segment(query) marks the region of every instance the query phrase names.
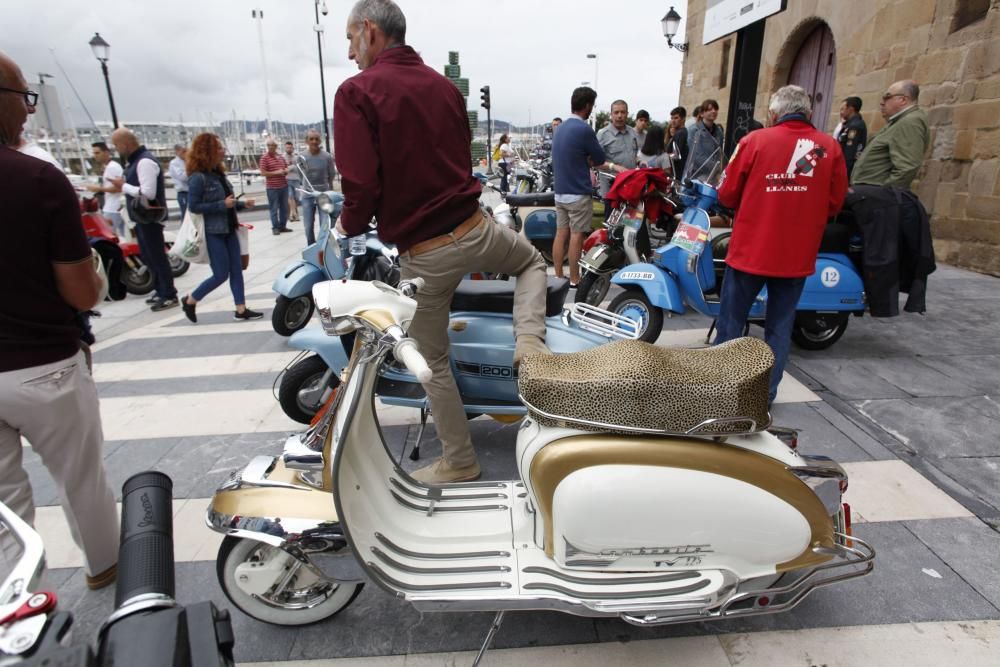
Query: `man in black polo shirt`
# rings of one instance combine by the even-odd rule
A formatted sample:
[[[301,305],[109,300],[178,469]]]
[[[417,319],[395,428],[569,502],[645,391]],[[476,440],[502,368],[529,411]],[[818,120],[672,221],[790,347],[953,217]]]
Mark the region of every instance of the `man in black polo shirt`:
[[[31,487],[22,465],[22,437],[37,452],[56,483],[72,537],[84,554],[87,586],[97,589],[115,580],[119,530],[115,499],[106,478],[102,460],[103,436],[96,388],[82,349],[76,313],[90,309],[98,302],[101,285],[82,226],[77,196],[66,177],[51,164],[16,151],[27,115],[35,112],[36,94],[29,90],[17,64],[0,53],[0,201],[5,209],[0,224],[5,241],[0,246],[0,282],[4,287],[4,297],[0,301],[0,500],[31,524],[35,515]],[[6,554],[11,544],[0,541]]]

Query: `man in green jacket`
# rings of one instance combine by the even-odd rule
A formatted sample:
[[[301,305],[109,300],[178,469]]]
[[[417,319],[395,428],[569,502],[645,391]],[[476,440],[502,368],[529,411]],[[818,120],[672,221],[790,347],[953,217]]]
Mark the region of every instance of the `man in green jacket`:
[[[890,186],[908,189],[919,170],[931,141],[926,113],[917,106],[919,87],[912,80],[903,80],[892,84],[880,100],[880,112],[889,123],[870,142],[856,162],[852,173],[851,184],[864,184]]]

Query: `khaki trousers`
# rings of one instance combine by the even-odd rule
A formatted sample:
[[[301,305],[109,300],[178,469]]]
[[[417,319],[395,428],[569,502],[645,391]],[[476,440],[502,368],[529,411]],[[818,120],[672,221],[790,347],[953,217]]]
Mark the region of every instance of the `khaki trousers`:
[[[451,466],[458,468],[472,465],[476,459],[462,402],[450,365],[448,329],[451,300],[454,292],[465,275],[474,271],[490,271],[517,276],[513,312],[513,336],[530,335],[545,339],[545,297],[547,286],[546,266],[540,254],[522,237],[509,228],[494,223],[489,214],[483,214],[484,222],[453,243],[416,256],[405,253],[401,256],[401,275],[403,279],[422,278],[427,282],[417,295],[417,311],[407,333],[415,339],[433,374],[432,379],[423,386],[430,401],[438,436],[442,443],[444,457]]]
[[[114,495],[107,480],[102,457],[103,437],[97,392],[84,352],[80,351],[72,357],[50,364],[0,374],[0,500],[29,524],[33,524],[35,512],[29,478],[22,466],[22,436],[28,440],[56,482],[62,505],[73,539],[84,553],[86,574],[97,575],[116,563],[119,543],[119,520]],[[12,541],[8,535],[3,544],[4,552],[8,559],[13,557]]]

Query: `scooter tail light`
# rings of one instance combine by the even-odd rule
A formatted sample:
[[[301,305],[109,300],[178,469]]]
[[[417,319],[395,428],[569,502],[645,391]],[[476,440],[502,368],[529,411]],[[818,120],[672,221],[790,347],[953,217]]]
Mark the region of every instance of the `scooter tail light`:
[[[321,266],[325,266],[325,252],[321,249],[318,254],[318,261]]]
[[[844,522],[845,534],[853,537],[852,526],[852,522],[851,509],[849,503],[843,503],[844,517]]]

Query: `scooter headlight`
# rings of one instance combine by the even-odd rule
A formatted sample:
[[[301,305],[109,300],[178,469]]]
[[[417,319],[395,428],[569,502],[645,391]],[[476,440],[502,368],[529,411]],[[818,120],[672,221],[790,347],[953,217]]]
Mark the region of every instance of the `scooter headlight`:
[[[322,211],[331,215],[335,212],[335,206],[331,198],[326,194],[321,194],[316,198],[317,204]]]

